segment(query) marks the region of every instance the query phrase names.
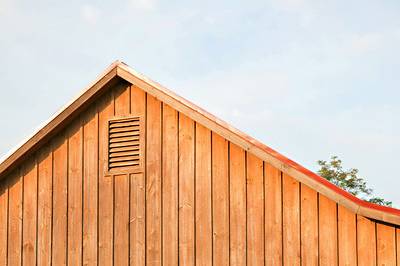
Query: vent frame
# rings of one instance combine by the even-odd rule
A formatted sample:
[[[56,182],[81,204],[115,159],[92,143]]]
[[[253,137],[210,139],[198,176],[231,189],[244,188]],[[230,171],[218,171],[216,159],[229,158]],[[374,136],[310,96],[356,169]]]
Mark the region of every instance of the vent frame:
[[[132,116],[114,117],[107,121],[107,146],[106,169],[106,174],[110,174],[113,175],[117,174],[136,173],[144,173],[144,141],[145,137],[143,117],[135,115],[137,116]],[[137,135],[137,139],[132,140],[137,148],[135,148],[134,152],[131,156],[125,153],[131,151],[132,145],[120,146],[120,151],[112,152],[111,149],[115,148],[113,144],[120,144],[123,142],[128,142],[128,140],[124,141],[115,141],[116,138],[136,138]],[[114,127],[116,128],[129,127],[133,127],[132,130],[136,133],[129,134],[129,130],[121,132],[112,132],[112,125],[119,124],[127,123],[124,125]],[[129,163],[129,160],[122,160],[126,163],[121,163],[121,165],[112,165],[112,164],[121,161],[116,158],[121,158],[125,156],[132,159],[132,163]],[[137,125],[127,126],[128,123],[138,124]],[[117,153],[117,155],[112,157],[111,154],[113,153]],[[114,136],[120,133],[126,133],[119,136],[120,135]],[[114,162],[110,161],[114,159]],[[129,151],[123,150],[125,149]],[[133,158],[134,156],[137,158]]]

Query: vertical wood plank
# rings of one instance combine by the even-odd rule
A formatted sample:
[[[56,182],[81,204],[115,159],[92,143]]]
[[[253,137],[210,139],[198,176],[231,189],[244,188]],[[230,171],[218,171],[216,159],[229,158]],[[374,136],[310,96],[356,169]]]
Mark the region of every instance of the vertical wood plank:
[[[21,174],[21,170],[18,169],[14,175],[10,177],[9,184],[9,217],[8,226],[9,224],[8,233],[8,265],[21,265],[22,253],[21,255],[22,247],[22,222],[23,214],[22,216],[23,200],[23,179]]]
[[[269,164],[265,163],[265,265],[282,265],[282,180],[281,171]]]
[[[194,230],[194,161],[195,160],[194,153],[194,122],[189,118],[182,114],[179,114],[179,261],[180,265],[193,265],[195,261],[194,258],[194,239],[195,235]]]
[[[377,239],[377,265],[396,265],[396,230],[393,226],[383,225],[385,224],[376,223]]]
[[[196,124],[196,149],[195,186],[196,190],[195,194],[196,206],[196,253],[196,265],[212,265],[212,217],[211,219],[212,212],[211,205],[212,207],[211,196],[211,131],[201,125]]]
[[[132,174],[130,177],[131,190],[130,211],[131,218],[130,222],[131,226],[130,233],[130,249],[131,247],[130,265],[139,265],[137,266],[145,265],[145,191],[144,174],[140,173],[141,174]]]
[[[114,198],[115,202],[114,217],[114,265],[127,265],[129,262],[129,201],[130,198],[129,193],[129,175],[114,175]],[[130,115],[130,105],[131,101],[130,94],[130,85],[126,83],[122,83],[116,89],[114,93],[115,105],[115,117],[125,117]]]
[[[358,264],[367,266],[370,265],[376,265],[376,243],[375,238],[376,240],[375,222],[372,221],[364,217],[357,215],[357,248]]]
[[[213,223],[213,261],[214,265],[221,265],[229,263],[229,168],[228,170],[229,164],[228,141],[217,134],[213,133],[212,136],[212,175]],[[259,225],[255,219],[255,233],[258,233]],[[254,208],[259,208],[259,202],[255,203]],[[262,248],[257,245],[258,242],[254,248]],[[261,185],[262,183],[262,172],[261,174]],[[257,200],[261,198],[258,194]],[[262,186],[261,188],[261,195],[262,193]],[[263,214],[261,209],[261,215]],[[257,255],[261,255],[258,252]]]
[[[129,207],[129,180],[125,174],[121,175],[114,175],[115,185],[115,189],[114,193],[115,197],[115,218],[114,225],[115,223],[114,232],[114,265],[128,265],[129,261]],[[118,189],[116,188],[118,183]]]
[[[318,204],[319,212],[319,259],[320,265],[330,265],[328,264],[337,265],[338,261],[337,253],[338,255],[337,246],[337,204],[333,201],[320,194],[319,195],[319,206]]]
[[[357,265],[357,259],[356,255],[357,249],[356,244],[356,219],[355,214],[351,212],[343,206],[339,205],[338,208],[338,235],[339,257],[339,265]]]
[[[98,117],[96,108],[91,107],[84,115],[84,120],[85,122],[83,131],[84,141],[84,152],[83,150],[84,157],[83,161],[84,165],[83,192],[83,265],[93,265],[97,264],[97,257],[98,253],[97,246],[97,234],[98,226],[97,228],[98,198],[98,177],[97,179],[98,171]]]
[[[131,114],[135,116],[141,116],[144,118],[146,110],[146,93],[138,87],[134,85],[131,85]]]
[[[232,143],[230,145],[230,259],[231,265],[246,265],[246,213],[246,166],[245,151],[236,145]]]
[[[303,184],[301,184],[301,255],[302,265],[318,265],[318,213],[317,192],[314,190]]]
[[[56,140],[55,138],[53,156],[53,170],[54,168],[53,177],[53,225],[52,256],[53,265],[66,265],[67,261],[66,253],[67,249],[66,245],[67,241],[67,194],[68,186],[67,188],[68,176],[68,144],[64,133],[61,133]]]
[[[264,188],[263,171],[263,161],[250,153],[247,153],[247,265],[262,265],[264,262],[264,197],[263,192]]]
[[[38,160],[39,167],[38,174],[38,224],[38,265],[51,265],[51,253],[52,219],[52,175],[53,177],[52,168],[53,158],[52,151],[49,145],[40,152]]]
[[[163,112],[163,171],[163,185],[162,183],[163,191],[163,226],[163,241],[162,245],[163,251],[163,263],[166,265],[178,265],[178,188],[178,116],[177,111],[165,104],[164,103]]]
[[[283,259],[285,265],[300,265],[300,224],[299,201],[299,182],[284,173],[283,175],[282,183],[283,187]]]
[[[23,265],[32,265],[36,264],[37,230],[37,167],[36,160],[32,158],[25,162],[23,169],[24,175],[23,200],[24,204],[23,209],[23,247],[22,251],[23,257],[22,259]]]
[[[68,265],[74,266],[75,265],[81,265],[82,259],[82,219],[83,187],[82,189],[83,181],[82,177],[83,173],[83,152],[83,130],[81,126],[81,119],[78,118],[71,126],[67,136],[69,136],[68,143],[69,150],[68,157],[68,212]]]
[[[146,259],[148,265],[159,265],[162,263],[161,258],[161,207],[161,197],[162,191],[161,184],[161,142],[162,144],[161,135],[162,124],[161,117],[161,102],[149,95],[147,97],[147,122],[146,159],[146,222],[146,236],[147,250]]]
[[[130,210],[130,265],[140,266],[145,265],[145,205],[146,207],[145,198],[145,174],[134,174],[130,176],[131,189]],[[146,92],[133,85],[131,87],[131,114],[137,116],[141,116],[144,122],[146,119],[145,115],[146,105]],[[145,157],[145,151],[143,155]]]
[[[8,232],[7,234],[8,226],[8,187],[7,181],[9,180],[2,180],[0,183],[0,265],[7,265],[7,244],[8,238],[7,240]],[[5,177],[9,179],[9,176]]]
[[[113,264],[113,214],[114,216],[113,201],[114,195],[113,176],[108,174],[108,122],[114,115],[114,97],[112,89],[111,91],[102,97],[98,104],[99,124],[99,226],[99,241],[98,245],[99,251],[99,265],[104,266],[109,266]]]
[[[130,114],[131,99],[130,96],[130,86],[129,84],[124,82],[125,83],[120,83],[114,90],[113,95],[114,93],[114,99],[115,107],[114,105],[115,111],[115,116],[119,118],[128,117]]]

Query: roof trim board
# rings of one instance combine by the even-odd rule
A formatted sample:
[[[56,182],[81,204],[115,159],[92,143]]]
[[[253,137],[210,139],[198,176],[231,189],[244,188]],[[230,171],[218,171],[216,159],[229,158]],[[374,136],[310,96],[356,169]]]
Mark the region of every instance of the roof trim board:
[[[44,126],[40,128],[18,146],[7,154],[4,157],[0,164],[0,180],[17,164],[29,153],[33,152],[38,146],[52,136],[55,132],[58,129],[70,121],[77,112],[86,106],[93,97],[98,94],[101,89],[106,87],[113,78],[117,77],[117,65],[121,62],[115,62],[109,67],[93,82],[83,90],[81,94],[80,94],[66,105],[58,112],[54,114],[51,118],[44,123]]]
[[[111,81],[119,77],[139,87],[148,93],[186,115],[195,121],[202,124],[225,138],[235,144],[252,153],[277,168],[327,197],[344,206],[351,210],[357,214],[381,221],[393,224],[400,225],[400,210],[370,203],[362,200],[354,196],[307,169],[246,134],[238,130],[199,107],[174,93],[161,85],[140,74],[122,62],[116,61],[102,73],[100,77],[87,87],[84,92],[49,120],[46,125],[10,154],[5,160],[0,163],[0,180],[21,161],[29,154],[35,151],[42,143],[46,141],[69,121],[103,91]]]

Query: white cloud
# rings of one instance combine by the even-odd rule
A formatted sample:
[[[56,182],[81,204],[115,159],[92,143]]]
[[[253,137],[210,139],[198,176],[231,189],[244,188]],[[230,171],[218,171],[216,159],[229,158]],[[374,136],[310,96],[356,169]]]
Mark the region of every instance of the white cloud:
[[[89,5],[85,5],[81,7],[81,16],[83,20],[92,25],[95,25],[97,22],[100,15],[100,11],[96,7]]]

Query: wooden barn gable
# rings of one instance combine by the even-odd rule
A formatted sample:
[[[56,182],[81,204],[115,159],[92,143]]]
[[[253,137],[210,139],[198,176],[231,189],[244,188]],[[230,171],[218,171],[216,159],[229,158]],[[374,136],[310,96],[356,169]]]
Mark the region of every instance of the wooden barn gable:
[[[263,144],[234,128],[155,82],[139,74],[122,62],[116,61],[77,98],[51,119],[48,123],[8,156],[0,165],[0,265],[260,265],[396,265],[400,263],[400,210],[376,205],[360,200]]]

